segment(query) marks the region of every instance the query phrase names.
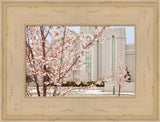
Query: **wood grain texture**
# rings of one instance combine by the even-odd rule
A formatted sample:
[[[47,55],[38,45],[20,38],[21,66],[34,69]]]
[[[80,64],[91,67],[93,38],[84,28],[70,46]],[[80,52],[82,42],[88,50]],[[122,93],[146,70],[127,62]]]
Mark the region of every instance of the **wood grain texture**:
[[[44,2],[43,0],[30,0],[26,3],[25,0],[2,0],[0,4],[2,10],[0,19],[2,31],[0,31],[1,39],[1,48],[0,55],[2,60],[0,61],[1,69],[0,78],[2,85],[0,100],[2,104],[0,113],[1,121],[6,120],[11,120],[16,122],[17,120],[34,121],[42,120],[47,122],[56,121],[81,121],[85,120],[90,121],[95,120],[100,121],[108,121],[113,122],[121,120],[136,122],[150,120],[150,122],[159,122],[159,105],[158,100],[160,97],[158,87],[159,83],[158,78],[158,59],[159,55],[158,50],[158,23],[159,19],[157,18],[158,14],[158,3],[160,7],[159,0],[126,0],[118,1],[103,0],[84,1],[79,0],[75,3],[73,0],[59,1],[48,0]],[[116,98],[110,97],[70,97],[62,98],[64,97],[48,98],[24,98],[25,74],[25,25],[49,25],[126,25],[134,25],[136,28],[136,57],[135,61],[136,65],[136,97],[129,98],[125,97]]]

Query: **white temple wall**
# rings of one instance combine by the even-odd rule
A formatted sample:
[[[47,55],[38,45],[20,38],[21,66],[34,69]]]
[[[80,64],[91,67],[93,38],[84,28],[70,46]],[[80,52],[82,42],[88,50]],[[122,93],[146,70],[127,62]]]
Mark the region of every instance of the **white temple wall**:
[[[126,35],[125,28],[108,28],[106,32],[105,31],[106,37],[106,39],[103,44],[98,43],[92,48],[91,65],[91,80],[96,80],[101,77],[107,77],[112,70],[112,36],[116,37],[115,38],[115,65],[118,58],[119,59],[123,61],[128,67],[128,69],[131,74],[131,78],[134,79],[134,47],[130,45],[131,46],[126,45]],[[93,32],[93,28],[95,27],[90,27],[82,26],[80,29],[80,31],[85,33],[92,34]],[[132,81],[134,81],[133,79]]]

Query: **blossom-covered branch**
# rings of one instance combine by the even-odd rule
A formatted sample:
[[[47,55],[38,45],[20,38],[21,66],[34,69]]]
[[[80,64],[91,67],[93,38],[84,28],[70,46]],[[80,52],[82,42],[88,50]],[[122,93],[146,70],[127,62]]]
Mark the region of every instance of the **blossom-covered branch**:
[[[63,84],[70,80],[73,80],[77,85],[81,82],[86,83],[88,76],[87,78],[87,73],[85,68],[84,67],[86,66],[86,62],[84,59],[87,54],[88,56],[90,52],[92,47],[93,47],[95,42],[98,41],[103,42],[105,39],[105,34],[106,27],[95,27],[93,31],[94,32],[91,36],[91,40],[88,40],[83,32],[79,34],[70,29],[66,26],[28,26],[26,31],[27,35],[26,44],[26,54],[27,75],[33,76],[36,84],[38,97],[42,95],[45,96],[47,95],[47,90],[50,88],[54,89],[53,90],[53,96],[64,95],[71,91],[72,91],[72,87],[70,90],[67,90],[62,93],[62,90],[60,90]],[[94,80],[94,84],[102,82],[103,79],[95,81]],[[89,87],[93,87],[93,85],[81,88],[82,89],[88,89]],[[39,91],[39,87],[43,88],[43,92]],[[84,76],[80,76],[79,73],[82,75]],[[82,80],[83,79],[81,77],[86,78]]]

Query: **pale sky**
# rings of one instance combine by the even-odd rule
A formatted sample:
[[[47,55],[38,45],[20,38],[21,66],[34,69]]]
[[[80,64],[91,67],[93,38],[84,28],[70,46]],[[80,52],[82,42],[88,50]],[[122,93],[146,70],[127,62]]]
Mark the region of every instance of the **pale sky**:
[[[134,44],[135,40],[135,27],[133,26],[111,26],[108,28],[125,28],[126,32],[126,38],[127,42],[125,43],[130,44]],[[80,26],[67,26],[72,30],[73,30],[77,33],[80,33]],[[50,38],[49,35],[48,38]]]
[[[134,26],[110,26],[110,28],[125,28],[126,30],[126,36],[127,44],[134,44],[135,40],[134,34],[135,36],[134,32],[135,34],[135,30]],[[69,26],[70,29],[73,30],[77,33],[81,32],[80,31],[80,26]]]

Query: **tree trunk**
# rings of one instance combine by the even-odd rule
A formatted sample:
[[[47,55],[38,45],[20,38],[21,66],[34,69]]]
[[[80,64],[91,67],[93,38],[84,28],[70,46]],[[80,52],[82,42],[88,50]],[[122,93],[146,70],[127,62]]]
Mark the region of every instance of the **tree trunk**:
[[[53,96],[57,96],[56,95],[58,88],[56,85],[53,93]]]
[[[43,96],[46,96],[47,86],[45,83],[46,81],[46,76],[44,76],[43,85]]]
[[[40,94],[39,87],[38,83],[36,83],[37,94],[40,98]]]
[[[120,97],[120,94],[121,86],[119,85],[118,97],[119,95]]]
[[[44,30],[43,26],[40,27],[42,40],[44,42],[42,42],[43,56],[44,60],[46,57],[44,56],[46,56],[45,52],[46,54],[45,49],[45,41]],[[46,96],[47,85],[45,84],[46,80],[46,76],[44,76],[43,79],[43,96]],[[44,69],[46,72],[46,65],[44,65]]]

